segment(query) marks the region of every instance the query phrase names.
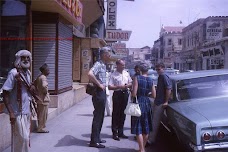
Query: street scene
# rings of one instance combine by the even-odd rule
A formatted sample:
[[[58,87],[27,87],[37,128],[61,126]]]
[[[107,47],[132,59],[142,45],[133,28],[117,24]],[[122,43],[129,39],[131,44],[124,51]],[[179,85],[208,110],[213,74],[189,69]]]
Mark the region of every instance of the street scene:
[[[214,1],[200,0],[183,1],[179,0],[68,0],[0,0],[0,7],[0,152],[71,152],[75,151],[84,152],[96,151],[107,152],[209,152],[228,152],[228,117],[227,112],[228,102],[228,19],[227,0]]]
[[[33,132],[30,136],[30,143],[31,145],[30,152],[41,152],[39,151],[48,152],[52,151],[55,152],[76,152],[74,151],[84,152],[133,152],[137,151],[137,144],[134,138],[134,135],[130,134],[130,118],[128,115],[125,124],[125,132],[129,137],[129,139],[121,139],[120,141],[116,141],[112,139],[111,126],[111,117],[105,117],[103,127],[101,133],[101,138],[107,141],[105,144],[107,148],[103,149],[98,149],[89,147],[91,127],[90,125],[92,121],[92,115],[93,109],[91,95],[80,102],[57,117],[47,122],[47,127],[51,132],[47,134],[41,134]],[[161,135],[159,135],[158,144],[148,148],[148,151],[160,152],[164,152],[171,151],[169,152],[181,151],[181,148],[176,141],[173,140],[169,134],[165,131],[161,129]],[[2,152],[10,152],[10,148],[7,149]]]

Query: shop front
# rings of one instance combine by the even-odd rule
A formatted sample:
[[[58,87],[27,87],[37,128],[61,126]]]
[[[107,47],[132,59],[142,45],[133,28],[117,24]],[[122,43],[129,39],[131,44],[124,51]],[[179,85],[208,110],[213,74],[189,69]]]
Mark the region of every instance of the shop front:
[[[202,66],[203,70],[217,69],[221,69],[223,66],[224,68],[225,60],[224,50],[221,45],[215,45],[213,46],[204,47],[201,51],[202,61]]]

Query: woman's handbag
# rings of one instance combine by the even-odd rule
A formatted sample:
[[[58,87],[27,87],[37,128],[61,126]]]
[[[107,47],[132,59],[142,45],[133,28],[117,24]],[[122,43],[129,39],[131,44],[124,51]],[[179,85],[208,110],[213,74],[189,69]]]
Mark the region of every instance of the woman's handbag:
[[[86,93],[93,96],[94,95],[96,94],[96,90],[97,88],[95,84],[94,86],[94,84],[89,82],[86,86]]]
[[[141,116],[141,112],[138,101],[137,100],[137,95],[135,98],[136,103],[133,102],[130,95],[129,96],[129,100],[127,100],[131,102],[128,102],[128,104],[125,110],[124,111],[125,114],[128,115],[139,117]]]

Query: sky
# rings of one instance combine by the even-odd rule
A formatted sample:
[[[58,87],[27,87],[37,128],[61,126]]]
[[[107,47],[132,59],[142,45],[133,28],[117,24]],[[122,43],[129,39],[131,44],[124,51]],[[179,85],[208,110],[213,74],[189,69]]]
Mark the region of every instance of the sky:
[[[134,0],[134,2],[130,1],[118,0],[117,5],[117,29],[128,30],[132,31],[132,33],[129,41],[125,41],[127,45],[127,48],[141,48],[145,46],[152,47],[155,40],[159,39],[159,33],[162,25],[165,26],[186,26],[190,24],[200,18],[205,18],[209,16],[228,16],[228,10],[227,8],[228,4],[228,0]],[[182,21],[182,24],[179,22]]]

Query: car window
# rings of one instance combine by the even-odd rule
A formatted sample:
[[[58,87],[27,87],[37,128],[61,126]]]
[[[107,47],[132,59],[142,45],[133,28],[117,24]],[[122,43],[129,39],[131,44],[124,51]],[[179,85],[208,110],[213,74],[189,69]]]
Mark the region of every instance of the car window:
[[[213,97],[218,96],[223,96],[228,95],[228,75],[220,75],[218,76],[213,76],[198,78],[182,80],[178,82],[177,83],[177,93],[178,97],[176,97],[180,100],[185,100],[197,98]]]

